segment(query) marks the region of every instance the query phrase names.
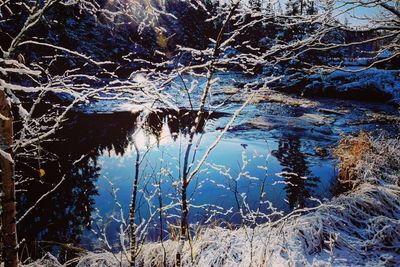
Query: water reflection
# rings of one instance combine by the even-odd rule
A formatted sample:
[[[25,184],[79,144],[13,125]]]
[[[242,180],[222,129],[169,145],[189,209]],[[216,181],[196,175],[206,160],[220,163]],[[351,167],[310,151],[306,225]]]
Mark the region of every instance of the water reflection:
[[[28,191],[21,191],[18,195],[18,209],[21,215],[36,202],[38,198],[52,188],[65,176],[65,180],[60,187],[40,202],[32,212],[18,224],[18,234],[26,239],[26,246],[23,246],[21,252],[22,258],[29,256],[36,259],[44,252],[50,249],[59,254],[59,258],[66,260],[74,256],[76,251],[65,244],[78,244],[88,242],[82,239],[83,230],[90,229],[91,215],[94,210],[94,197],[97,193],[96,182],[99,177],[101,168],[97,161],[100,154],[112,152],[124,156],[125,149],[129,143],[128,137],[134,125],[135,117],[130,114],[119,114],[117,120],[115,115],[88,115],[73,114],[70,119],[70,123],[66,124],[63,129],[58,132],[57,139],[47,143],[37,144],[40,157],[33,159],[18,158],[16,167],[23,180],[29,180],[21,185],[21,189],[28,187]],[[41,178],[38,172],[39,166],[45,171],[45,175]]]
[[[19,216],[23,215],[44,194],[53,188],[65,175],[65,179],[57,189],[36,205],[29,215],[19,222],[18,227],[19,236],[24,238],[25,242],[20,251],[21,259],[41,257],[45,251],[51,251],[61,259],[66,260],[74,257],[79,250],[74,248],[74,245],[90,244],[91,240],[84,240],[84,232],[90,230],[92,215],[96,208],[94,199],[98,192],[97,183],[101,173],[102,165],[98,161],[98,157],[111,154],[123,157],[129,148],[136,125],[137,115],[127,112],[114,114],[72,114],[66,124],[56,135],[56,139],[48,142],[38,144],[35,153],[40,155],[36,158],[20,156],[16,161],[17,174],[20,181],[17,198]],[[160,145],[176,140],[179,134],[187,134],[192,125],[194,112],[182,111],[161,111],[150,114],[146,121],[144,126],[135,137],[136,142],[143,147],[149,147],[155,144]],[[213,119],[223,114],[208,114],[207,119]],[[198,133],[204,131],[204,120],[198,129]],[[39,169],[44,169],[45,175],[41,177],[39,173]]]
[[[138,147],[142,149],[149,148],[154,145],[159,146],[169,144],[177,140],[179,135],[185,137],[189,134],[190,130],[194,123],[197,113],[189,110],[163,110],[161,111],[153,112],[148,115],[144,124],[144,126],[135,133],[134,140]],[[216,119],[223,116],[225,114],[216,112],[214,113],[206,113],[205,117],[201,121],[196,129],[196,133],[204,133],[205,121]]]
[[[147,165],[152,165],[153,170],[161,167],[159,159],[163,155],[157,147],[168,147],[171,155],[178,156],[179,151],[178,138],[185,138],[193,126],[196,113],[185,110],[175,111],[162,110],[150,114],[140,129],[136,129],[138,116],[128,112],[109,114],[73,114],[65,125],[56,135],[56,139],[49,142],[40,144],[40,157],[36,159],[18,158],[17,168],[20,177],[25,181],[19,189],[30,188],[18,193],[18,209],[21,215],[38,200],[37,199],[53,187],[65,176],[65,180],[60,187],[38,204],[32,212],[18,224],[19,235],[27,240],[21,250],[22,258],[37,258],[47,251],[51,251],[64,261],[74,257],[80,251],[73,246],[91,248],[94,237],[89,234],[93,215],[99,209],[103,216],[109,215],[113,206],[110,200],[105,196],[104,181],[98,179],[107,175],[119,189],[119,200],[125,210],[126,217],[131,197],[134,162],[131,146],[133,141],[142,149],[155,148],[153,154],[149,155]],[[305,154],[302,150],[300,137],[284,136],[273,144],[273,154],[276,158],[271,164],[271,172],[287,172],[282,176],[286,183],[283,189],[288,199],[290,209],[307,206],[307,197],[311,197],[319,182],[319,178],[312,176]],[[236,166],[244,150],[251,155],[257,150],[266,151],[266,141],[237,141],[222,142],[209,158],[210,162],[232,166]],[[212,172],[203,174],[202,180],[216,181],[201,184],[201,190],[197,189],[193,201],[197,204],[215,204],[228,209],[236,206],[230,193],[225,189],[218,188],[214,183],[221,183],[223,178]],[[243,181],[238,185],[249,194],[249,200],[257,204],[259,185],[249,181]],[[264,177],[265,171],[256,167],[265,163],[265,158],[251,158],[254,166],[248,170],[260,178]],[[217,119],[225,115],[220,113],[213,113],[206,116],[197,129],[197,133],[207,132],[205,121]],[[180,179],[172,159],[168,156],[164,165],[172,164],[174,179]],[[170,185],[163,185],[163,193],[175,193],[172,181]],[[109,238],[117,240],[117,227],[111,226]],[[266,188],[268,197],[274,195],[275,191],[283,192],[282,189]],[[204,146],[215,140],[215,133],[211,133],[211,138],[204,137]],[[206,213],[192,211],[191,218],[201,218]],[[39,177],[38,168],[44,168],[46,175]],[[139,217],[146,216],[146,211],[139,208],[138,213]],[[165,203],[175,197],[166,195],[162,197]],[[281,196],[274,205],[280,203],[285,196]],[[189,188],[190,193],[196,190]]]
[[[313,191],[317,186],[320,181],[320,177],[310,177],[311,173],[308,166],[305,153],[302,152],[301,139],[297,136],[283,136],[278,142],[278,149],[273,151],[272,153],[279,161],[282,167],[282,171],[281,175],[284,179],[286,184],[284,188],[286,192],[288,203],[290,209],[297,208],[302,208],[306,206],[306,200],[311,196]]]

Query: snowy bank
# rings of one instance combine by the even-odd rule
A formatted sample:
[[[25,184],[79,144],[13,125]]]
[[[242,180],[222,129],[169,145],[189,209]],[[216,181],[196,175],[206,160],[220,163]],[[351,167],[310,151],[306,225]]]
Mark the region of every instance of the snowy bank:
[[[316,95],[334,97],[340,97],[349,99],[353,99],[377,101],[386,101],[388,100],[398,105],[400,104],[400,70],[388,70],[371,68],[366,70],[360,71],[356,68],[349,68],[349,71],[342,71],[338,70],[328,74],[317,74],[311,75],[308,79],[307,85],[304,87],[303,94],[306,95]]]
[[[243,227],[235,230],[231,230],[219,227],[210,227],[203,230],[193,241],[191,245],[187,242],[184,248],[183,262],[185,266],[306,266],[314,265],[321,266],[329,265],[338,266],[394,266],[400,262],[400,170],[400,139],[377,138],[373,140],[368,136],[368,151],[362,150],[350,145],[352,141],[341,143],[341,149],[346,151],[351,155],[358,155],[352,163],[353,172],[358,181],[352,190],[314,208],[296,211],[274,222],[268,223],[252,228]],[[162,266],[164,261],[169,266],[173,266],[178,245],[177,241],[168,240],[161,243],[148,243],[144,245],[139,256],[141,266]],[[80,267],[97,266],[130,266],[124,253],[113,254],[109,252],[90,252],[73,261]],[[45,258],[27,266],[61,266],[54,257],[48,254]]]
[[[373,68],[367,69],[363,69],[358,66],[356,67],[346,67],[346,71],[338,70],[328,73],[323,72],[309,75],[299,72],[282,77],[279,81],[273,82],[269,85],[272,89],[285,92],[298,94],[307,97],[318,96],[366,101],[379,102],[390,102],[396,105],[400,105],[400,70],[389,70]]]

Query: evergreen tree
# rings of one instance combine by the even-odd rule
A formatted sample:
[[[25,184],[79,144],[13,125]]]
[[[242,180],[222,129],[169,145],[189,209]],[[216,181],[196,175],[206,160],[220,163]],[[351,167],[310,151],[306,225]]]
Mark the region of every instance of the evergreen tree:
[[[286,15],[291,16],[295,16],[300,14],[300,6],[299,1],[295,0],[288,0],[288,2],[286,4]],[[301,0],[300,2],[302,3],[303,1]]]
[[[318,11],[316,7],[315,2],[314,0],[309,0],[306,2],[305,13],[308,15],[314,15],[318,13]]]
[[[298,1],[294,0],[289,0],[286,4],[286,15],[290,16],[305,15],[313,15],[317,13],[316,5],[314,0],[302,0]]]
[[[265,12],[266,14],[270,14],[274,13],[274,9],[273,5],[271,1],[266,1],[265,6]]]
[[[252,11],[255,12],[261,12],[262,10],[262,5],[261,0],[249,0],[249,4]]]

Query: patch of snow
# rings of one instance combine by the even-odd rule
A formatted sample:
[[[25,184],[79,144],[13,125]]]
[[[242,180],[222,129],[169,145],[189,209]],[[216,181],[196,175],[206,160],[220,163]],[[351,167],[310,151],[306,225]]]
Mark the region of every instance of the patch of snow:
[[[393,103],[400,104],[400,70],[386,70],[373,68],[361,71],[357,71],[362,67],[355,66],[347,67],[348,71],[338,70],[328,74],[314,74],[309,77],[310,82],[304,90],[309,93],[315,90],[329,91],[332,93],[337,92],[337,94],[347,92],[349,93],[354,92],[362,92],[366,95],[378,92],[391,96]]]
[[[1,149],[0,150],[0,156],[4,158],[11,163],[14,164],[14,160],[12,158],[11,154],[8,153]]]

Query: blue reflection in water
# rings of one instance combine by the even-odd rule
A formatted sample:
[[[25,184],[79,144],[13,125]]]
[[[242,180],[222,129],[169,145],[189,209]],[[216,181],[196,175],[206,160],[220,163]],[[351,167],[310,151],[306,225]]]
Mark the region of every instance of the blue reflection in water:
[[[263,138],[263,134],[259,133],[259,139],[226,138],[212,151],[203,167],[190,184],[188,191],[191,205],[189,219],[190,223],[211,223],[240,225],[242,218],[239,211],[246,215],[251,210],[257,209],[266,214],[271,213],[271,205],[278,210],[286,213],[291,210],[316,204],[310,198],[330,197],[329,189],[334,175],[333,161],[329,159],[310,160],[299,136],[293,135],[283,136],[279,139]],[[151,135],[144,129],[135,134],[132,141],[139,147],[142,161],[140,169],[140,193],[138,199],[139,208],[136,220],[138,224],[149,217],[150,211],[144,197],[153,194],[161,181],[162,199],[163,204],[179,203],[180,191],[180,173],[182,172],[183,156],[188,140],[184,133],[170,132],[168,116],[163,118],[157,135]],[[118,189],[117,200],[122,206],[124,213],[128,215],[132,192],[136,153],[131,142],[123,156],[115,154],[113,150],[108,154],[104,153],[98,159],[101,166],[100,177],[98,181],[99,195],[95,197],[95,204],[104,218],[110,217],[115,200],[110,193],[110,185],[108,179],[112,181],[113,186]],[[200,138],[201,144],[196,152],[193,169],[206,151],[207,147],[216,139],[219,133],[215,132],[199,134],[195,137],[195,145]],[[177,225],[181,207],[178,205],[166,211],[168,223]],[[109,240],[117,240],[118,223],[108,233]],[[150,203],[159,208],[159,199],[155,197]],[[156,229],[152,229],[150,237],[157,239]],[[258,223],[267,220],[260,217]]]
[[[120,222],[109,223],[115,218],[120,219],[119,209],[112,194],[112,188],[117,189],[116,199],[122,207],[123,217],[127,220],[134,174],[135,151],[132,146],[134,139],[139,146],[142,159],[148,147],[152,147],[141,164],[140,187],[138,202],[137,224],[150,215],[144,197],[155,193],[161,176],[162,202],[164,206],[174,202],[179,204],[165,211],[164,228],[169,232],[166,222],[177,226],[180,212],[179,198],[179,170],[182,166],[182,156],[187,143],[187,136],[197,113],[182,111],[162,111],[151,114],[139,134],[132,138],[136,128],[137,115],[127,112],[107,114],[87,114],[73,113],[52,141],[40,143],[41,153],[40,164],[47,174],[40,178],[38,174],[38,159],[20,155],[16,160],[16,172],[18,183],[17,194],[18,216],[20,216],[63,178],[67,177],[60,187],[38,204],[18,225],[18,233],[26,240],[20,251],[21,258],[39,258],[48,251],[65,261],[76,256],[80,251],[77,247],[92,249],[98,246],[99,235],[94,234],[107,224],[106,235],[111,243],[117,242]],[[399,114],[395,108],[381,105],[329,99],[325,101],[319,100],[322,108],[348,110],[341,115],[326,115],[313,108],[290,107],[276,103],[262,103],[248,108],[211,154],[202,169],[189,186],[190,204],[190,224],[215,223],[220,225],[241,224],[240,207],[245,215],[258,208],[265,213],[271,212],[268,202],[259,205],[261,187],[265,192],[261,200],[270,202],[274,208],[287,213],[294,208],[315,205],[311,198],[329,198],[331,194],[331,184],[335,181],[334,162],[330,156],[316,153],[316,147],[322,147],[325,152],[339,140],[341,133],[349,134],[364,129],[368,131],[384,128],[389,132],[398,133],[397,125],[359,124],[352,123],[374,113]],[[196,153],[195,164],[202,156],[209,144],[213,142],[229,118],[229,114],[216,113],[208,115],[208,123],[201,122],[196,135],[196,141],[201,137],[201,145]],[[158,239],[159,220],[156,216],[151,224],[148,239]],[[156,196],[151,202],[153,209],[159,207],[159,200]],[[266,219],[259,217],[258,223]],[[239,173],[243,174],[236,182]],[[247,165],[242,169],[244,161]]]

